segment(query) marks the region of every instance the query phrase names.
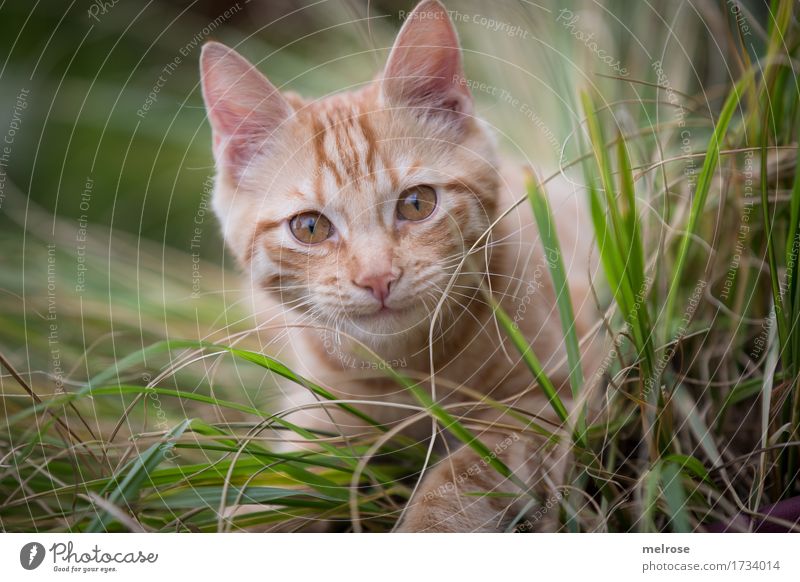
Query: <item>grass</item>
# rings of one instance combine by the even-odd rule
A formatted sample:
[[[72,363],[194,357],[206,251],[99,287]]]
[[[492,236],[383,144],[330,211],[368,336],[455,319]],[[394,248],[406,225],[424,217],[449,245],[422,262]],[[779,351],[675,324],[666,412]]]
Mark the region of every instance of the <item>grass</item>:
[[[494,302],[498,323],[567,430],[575,454],[564,494],[557,496],[560,523],[566,531],[697,531],[744,515],[763,518],[763,508],[800,494],[800,336],[800,287],[796,264],[800,253],[799,88],[792,64],[800,49],[800,32],[789,1],[774,0],[762,23],[764,38],[747,39],[723,10],[714,16],[731,36],[724,57],[734,71],[727,80],[694,87],[694,95],[677,94],[692,85],[673,70],[655,83],[651,68],[631,66],[631,78],[580,75],[596,66],[580,65],[578,79],[551,71],[553,87],[570,87],[573,138],[562,150],[561,166],[582,169],[603,274],[594,282],[605,330],[604,388],[601,411],[581,407],[573,417],[510,316]],[[22,193],[19,176],[7,186],[0,245],[11,250],[0,264],[0,390],[0,527],[6,531],[226,531],[241,528],[302,528],[323,520],[342,532],[392,530],[431,456],[427,447],[375,422],[354,404],[337,402],[329,389],[294,373],[269,352],[269,337],[260,332],[236,292],[238,280],[213,251],[199,261],[174,241],[125,233],[94,222],[84,249],[76,247],[74,218],[53,214],[47,197]],[[572,396],[580,400],[591,378],[583,378],[567,278],[546,193],[549,178],[531,178],[519,204],[529,203],[545,247],[560,259],[548,264],[567,352]],[[296,426],[275,412],[277,380],[294,382],[314,394],[322,406],[337,407],[378,430],[349,439]],[[468,409],[434,402],[417,374],[389,368],[388,373],[414,397],[413,414],[432,419],[441,430],[486,456],[491,451],[475,435]],[[482,397],[477,387],[466,387],[478,406],[496,406],[523,421],[524,431],[557,440],[556,430],[525,413]],[[194,265],[202,275],[202,293],[196,294],[179,265]],[[315,444],[307,450],[285,453],[276,443],[285,439]],[[82,292],[75,291],[78,263],[90,272]],[[524,155],[533,151],[492,113]],[[644,34],[651,25],[633,15],[630,25]],[[570,38],[557,24],[549,24],[558,43]],[[492,469],[510,477],[509,468],[492,456]],[[702,30],[696,22],[686,26],[688,43]],[[238,505],[260,506],[257,511],[231,512]],[[291,69],[300,57],[281,56]],[[184,199],[175,203],[196,214]]]

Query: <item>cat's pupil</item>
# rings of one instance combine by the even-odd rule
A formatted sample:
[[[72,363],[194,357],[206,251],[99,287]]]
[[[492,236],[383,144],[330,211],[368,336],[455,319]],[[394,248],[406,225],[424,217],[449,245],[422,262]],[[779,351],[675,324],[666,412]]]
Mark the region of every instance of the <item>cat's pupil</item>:
[[[315,212],[308,212],[296,216],[291,219],[289,223],[293,234],[299,241],[308,244],[315,244],[323,241],[329,238],[333,232],[332,224],[325,216]]]
[[[436,205],[436,192],[432,187],[425,185],[419,185],[402,192],[399,198],[397,209],[398,215],[405,220],[419,221],[430,216]]]

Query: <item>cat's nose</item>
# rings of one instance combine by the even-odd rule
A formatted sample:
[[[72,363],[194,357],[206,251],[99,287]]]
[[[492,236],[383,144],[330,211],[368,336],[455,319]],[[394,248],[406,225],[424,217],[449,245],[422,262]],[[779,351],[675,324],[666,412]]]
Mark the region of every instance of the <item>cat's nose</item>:
[[[397,281],[400,275],[390,272],[375,274],[367,274],[358,276],[354,281],[355,285],[370,291],[377,300],[384,304],[390,293],[392,284]]]

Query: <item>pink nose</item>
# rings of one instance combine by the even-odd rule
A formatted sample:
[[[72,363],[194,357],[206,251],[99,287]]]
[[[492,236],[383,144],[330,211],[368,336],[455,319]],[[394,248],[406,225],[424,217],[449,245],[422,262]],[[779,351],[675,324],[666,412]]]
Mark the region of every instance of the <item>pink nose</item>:
[[[389,295],[392,283],[398,279],[399,275],[392,274],[391,272],[387,272],[380,274],[370,274],[357,277],[354,281],[356,285],[370,291],[377,300],[384,304]]]

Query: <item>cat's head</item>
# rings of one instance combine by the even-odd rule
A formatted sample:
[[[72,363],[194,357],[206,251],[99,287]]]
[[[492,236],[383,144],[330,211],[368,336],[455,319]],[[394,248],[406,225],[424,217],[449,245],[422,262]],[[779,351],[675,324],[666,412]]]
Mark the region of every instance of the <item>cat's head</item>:
[[[221,221],[226,244],[257,285],[314,323],[333,326],[363,338],[402,336],[410,329],[426,328],[432,310],[456,265],[489,225],[495,212],[498,182],[493,139],[473,113],[472,99],[464,79],[457,35],[445,9],[438,1],[423,1],[408,17],[398,36],[382,74],[361,89],[310,101],[278,90],[244,58],[218,42],[204,45],[201,62],[203,92],[213,131],[213,148],[218,171],[214,207]],[[452,301],[463,295],[464,289],[456,289]]]

